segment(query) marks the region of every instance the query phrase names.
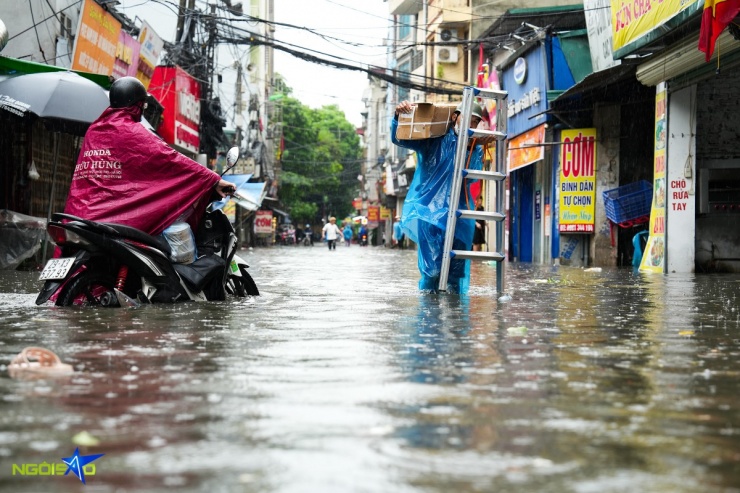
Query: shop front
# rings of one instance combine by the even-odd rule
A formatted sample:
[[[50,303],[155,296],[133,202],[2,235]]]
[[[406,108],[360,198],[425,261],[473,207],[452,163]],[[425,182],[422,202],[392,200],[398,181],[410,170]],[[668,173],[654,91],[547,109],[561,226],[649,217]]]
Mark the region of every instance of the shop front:
[[[509,240],[508,251],[510,260],[524,262],[547,263],[551,257],[551,233],[544,227],[551,222],[544,214],[549,214],[552,194],[552,168],[550,152],[545,145],[551,138],[547,123],[551,118],[547,113],[548,67],[543,43],[534,43],[527,52],[522,53],[507,66],[503,67],[503,89],[508,92],[508,108],[507,129],[509,134],[507,168],[509,183],[509,203],[508,224]]]

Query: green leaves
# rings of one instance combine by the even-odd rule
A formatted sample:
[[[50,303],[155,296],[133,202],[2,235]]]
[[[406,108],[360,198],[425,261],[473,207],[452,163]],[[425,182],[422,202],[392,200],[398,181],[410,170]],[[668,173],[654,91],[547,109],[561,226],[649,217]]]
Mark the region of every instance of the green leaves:
[[[351,201],[358,193],[357,176],[361,171],[362,153],[359,137],[353,125],[346,118],[343,112],[335,105],[325,106],[319,109],[311,109],[292,97],[286,97],[282,99],[283,129],[285,144],[283,155],[279,197],[290,213],[295,222],[316,224],[329,215],[343,217],[352,211]],[[323,197],[329,197],[325,204]]]

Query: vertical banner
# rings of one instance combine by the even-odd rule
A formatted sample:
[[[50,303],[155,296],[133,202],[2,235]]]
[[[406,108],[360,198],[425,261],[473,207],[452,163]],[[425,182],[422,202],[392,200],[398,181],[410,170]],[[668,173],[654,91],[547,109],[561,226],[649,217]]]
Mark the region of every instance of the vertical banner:
[[[137,72],[140,45],[139,42],[123,30],[120,33],[119,41],[117,46],[115,63],[112,74],[115,79],[126,76],[135,76]]]
[[[655,272],[662,273],[664,269],[665,258],[666,174],[667,108],[667,92],[665,83],[660,83],[656,88],[655,127],[654,172],[653,197],[649,225],[649,238],[642,259],[639,270],[643,272]]]
[[[114,66],[121,28],[121,23],[99,5],[92,0],[85,0],[79,21],[71,69],[98,74],[111,75]]]
[[[592,128],[582,129],[562,130],[561,135],[560,168],[559,185],[559,231],[570,233],[593,233],[595,228],[595,198],[596,148],[596,129]]]
[[[136,77],[148,88],[160,55],[164,46],[164,42],[151,27],[146,21],[143,21],[139,36],[140,50]]]

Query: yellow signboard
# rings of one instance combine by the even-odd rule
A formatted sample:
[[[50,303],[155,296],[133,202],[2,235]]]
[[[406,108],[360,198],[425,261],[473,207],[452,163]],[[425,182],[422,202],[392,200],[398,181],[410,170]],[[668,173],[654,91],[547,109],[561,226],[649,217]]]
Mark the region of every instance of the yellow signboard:
[[[561,138],[559,192],[559,231],[565,233],[593,233],[595,222],[595,204],[596,144],[596,129],[592,128],[582,129],[562,130]]]
[[[611,0],[612,33],[613,37],[613,50],[616,51],[637,40],[651,31],[659,27],[695,3],[695,0]]]
[[[653,197],[649,225],[649,238],[645,248],[640,266],[640,271],[655,272],[664,272],[665,245],[666,169],[667,117],[667,92],[665,82],[657,86],[656,96],[655,127],[654,172]]]
[[[85,0],[79,22],[71,69],[98,74],[111,75],[115,62],[116,53],[122,24],[93,0]]]

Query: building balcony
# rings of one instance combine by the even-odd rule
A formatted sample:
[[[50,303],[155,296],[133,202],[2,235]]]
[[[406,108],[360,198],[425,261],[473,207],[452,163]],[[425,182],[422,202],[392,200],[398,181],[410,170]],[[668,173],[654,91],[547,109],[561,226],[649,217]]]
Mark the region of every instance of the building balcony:
[[[471,21],[471,15],[472,11],[471,4],[471,0],[429,0],[429,19],[436,19],[439,24],[443,26],[447,26],[456,24],[465,25]]]
[[[390,0],[389,5],[390,15],[411,15],[416,14],[422,10],[422,6],[423,2],[418,0]]]

